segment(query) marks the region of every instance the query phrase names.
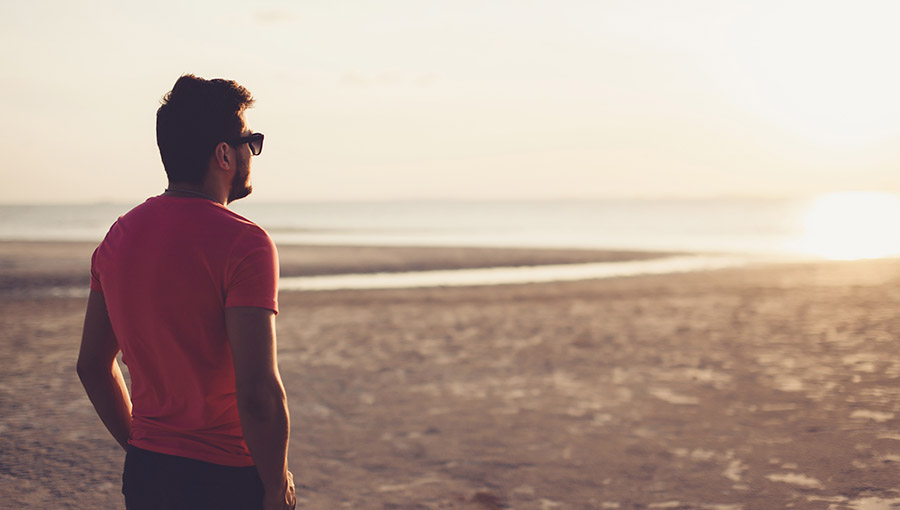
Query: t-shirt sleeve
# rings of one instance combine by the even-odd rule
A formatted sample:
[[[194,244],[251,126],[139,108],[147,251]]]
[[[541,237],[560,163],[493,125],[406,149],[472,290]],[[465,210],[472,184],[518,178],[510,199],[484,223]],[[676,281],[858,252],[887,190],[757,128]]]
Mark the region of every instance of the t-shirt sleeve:
[[[279,266],[277,250],[274,244],[268,235],[261,230],[243,235],[232,252],[231,270],[227,281],[225,299],[225,308],[249,306],[270,309],[278,314],[277,293],[277,287],[279,275]]]
[[[90,290],[99,292],[103,291],[100,280],[99,272],[99,268],[97,266],[98,252],[100,249],[99,245],[93,253],[91,259],[91,269]]]

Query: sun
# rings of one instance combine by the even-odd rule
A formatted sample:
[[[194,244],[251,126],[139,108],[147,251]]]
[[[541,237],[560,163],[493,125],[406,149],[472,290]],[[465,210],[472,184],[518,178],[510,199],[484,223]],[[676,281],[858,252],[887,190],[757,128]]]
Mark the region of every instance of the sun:
[[[900,222],[900,196],[891,193],[877,192],[844,192],[824,195],[814,201],[805,215],[803,223],[803,234],[796,247],[803,252],[835,260],[848,260],[889,257],[900,255],[900,233],[896,227]]]

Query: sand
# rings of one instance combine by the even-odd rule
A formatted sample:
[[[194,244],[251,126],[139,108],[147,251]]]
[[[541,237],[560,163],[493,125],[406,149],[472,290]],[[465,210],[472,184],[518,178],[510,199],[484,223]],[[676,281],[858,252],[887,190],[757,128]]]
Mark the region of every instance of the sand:
[[[292,412],[291,462],[304,508],[325,509],[759,509],[889,509],[900,501],[900,366],[895,343],[900,329],[900,260],[758,266],[709,272],[560,283],[458,288],[282,293],[278,325],[280,365]],[[73,372],[85,299],[30,296],[5,290],[0,295],[0,508],[121,508],[120,477],[123,454],[97,419]],[[90,255],[89,245],[0,245],[0,279],[32,287],[84,279],[86,271],[70,260]],[[429,268],[429,260],[460,260],[466,267],[503,262],[502,249],[487,257],[480,251],[393,253],[385,248],[380,257],[413,260]],[[309,264],[315,250],[282,250],[285,266]],[[328,258],[358,265],[351,251],[332,247]]]

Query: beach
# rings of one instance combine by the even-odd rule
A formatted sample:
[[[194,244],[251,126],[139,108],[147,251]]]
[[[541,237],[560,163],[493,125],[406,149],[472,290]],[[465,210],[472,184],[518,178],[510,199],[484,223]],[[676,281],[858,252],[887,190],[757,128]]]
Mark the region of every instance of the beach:
[[[683,509],[746,510],[757,509],[888,510],[900,503],[900,358],[897,354],[900,259],[885,260],[756,265],[736,269],[536,284],[409,289],[282,292],[277,326],[280,368],[288,395],[292,421],[290,459],[303,509]],[[0,243],[0,360],[0,508],[123,508],[120,482],[123,453],[97,419],[74,371],[86,299],[42,290],[87,286],[91,243]],[[603,251],[279,246],[283,276],[632,260],[654,257],[652,253]]]

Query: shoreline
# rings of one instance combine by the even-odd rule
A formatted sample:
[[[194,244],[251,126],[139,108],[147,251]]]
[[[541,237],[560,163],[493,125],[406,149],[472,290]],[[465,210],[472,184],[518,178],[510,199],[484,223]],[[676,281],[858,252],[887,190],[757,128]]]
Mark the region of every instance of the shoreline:
[[[324,275],[297,277],[282,277],[279,286],[279,291],[372,290],[401,288],[458,287],[472,287],[591,280],[647,275],[657,275],[712,270],[743,266],[750,263],[749,259],[737,257],[682,256],[672,256],[659,258],[591,263],[577,263],[522,266],[509,266],[463,269]]]
[[[406,273],[424,271],[448,271],[455,270],[617,262],[649,260],[675,255],[675,253],[607,250],[458,247],[294,245],[278,245],[282,278],[389,273]],[[23,297],[37,293],[55,292],[65,294],[78,289],[86,289],[89,284],[90,257],[97,243],[54,241],[0,241],[0,294]]]

